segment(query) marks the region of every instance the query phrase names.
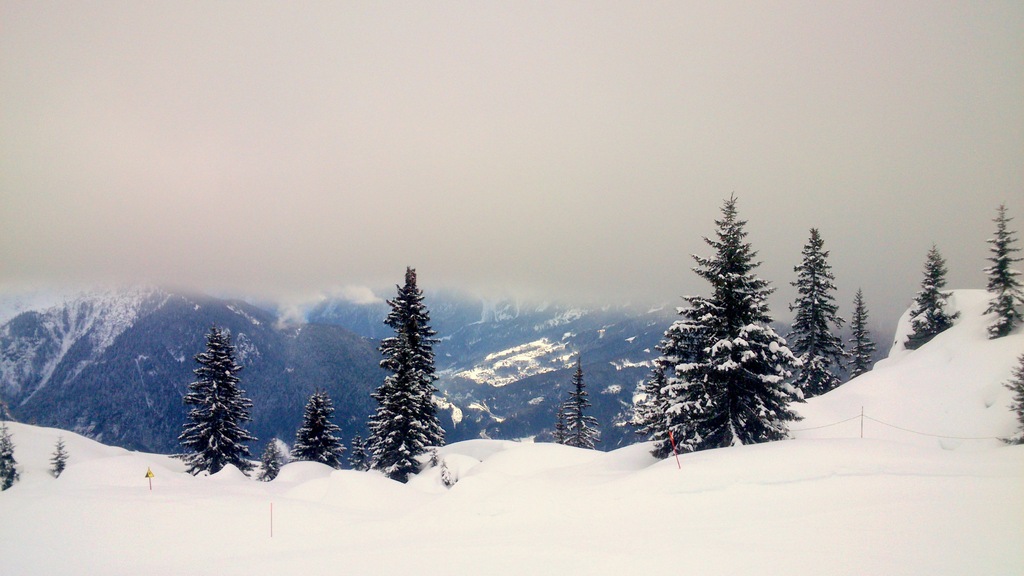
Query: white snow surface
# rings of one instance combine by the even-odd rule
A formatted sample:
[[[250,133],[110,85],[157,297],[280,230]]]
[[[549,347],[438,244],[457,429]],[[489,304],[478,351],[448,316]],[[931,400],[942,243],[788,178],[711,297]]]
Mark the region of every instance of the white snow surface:
[[[442,485],[439,466],[426,470],[402,485],[373,472],[337,471],[308,461],[287,464],[274,482],[260,483],[231,468],[209,477],[188,475],[177,459],[106,446],[69,432],[9,422],[22,479],[0,495],[0,555],[3,575],[326,574],[699,574],[703,575],[1024,574],[1024,446],[1006,446],[995,440],[962,440],[921,436],[869,422],[859,438],[860,406],[876,418],[910,429],[950,436],[1004,436],[1015,428],[1003,383],[1024,347],[1022,332],[991,342],[984,336],[984,293],[956,292],[955,305],[963,313],[956,326],[915,352],[896,349],[873,371],[797,408],[806,419],[792,428],[825,425],[855,415],[855,421],[795,434],[795,440],[698,452],[655,462],[644,443],[605,453],[543,443],[475,440],[439,448],[438,456],[457,483],[450,489]],[[57,480],[47,474],[57,435],[63,435],[70,455],[66,472]],[[148,467],[155,473],[152,492],[144,476]]]

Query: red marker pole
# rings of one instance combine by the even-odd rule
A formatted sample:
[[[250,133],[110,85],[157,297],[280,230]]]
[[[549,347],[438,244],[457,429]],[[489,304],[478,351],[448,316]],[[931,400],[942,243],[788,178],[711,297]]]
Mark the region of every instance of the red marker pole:
[[[273,535],[273,504],[271,501],[270,506],[270,536],[272,539]]]
[[[674,436],[671,430],[669,430],[669,435],[678,468],[681,469],[681,464],[680,464],[678,452],[676,448],[676,444],[674,438]]]

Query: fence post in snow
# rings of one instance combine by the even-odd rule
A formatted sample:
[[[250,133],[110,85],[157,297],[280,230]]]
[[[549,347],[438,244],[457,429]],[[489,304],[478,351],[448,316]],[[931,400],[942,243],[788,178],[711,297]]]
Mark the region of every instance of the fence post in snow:
[[[681,464],[679,460],[678,452],[676,448],[676,444],[674,438],[672,430],[669,430],[669,435],[673,450],[677,464],[677,468],[681,470]]]

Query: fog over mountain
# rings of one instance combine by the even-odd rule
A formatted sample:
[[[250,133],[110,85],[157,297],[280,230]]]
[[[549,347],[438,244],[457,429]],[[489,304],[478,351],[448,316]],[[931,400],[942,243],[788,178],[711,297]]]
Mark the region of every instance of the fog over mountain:
[[[418,268],[423,285],[573,302],[668,304],[704,288],[689,269],[725,198],[734,193],[764,265],[759,272],[779,289],[771,304],[780,320],[788,316],[793,272],[810,227],[818,227],[831,253],[845,315],[858,285],[885,333],[914,296],[925,254],[935,242],[949,261],[950,287],[979,287],[996,205],[1006,201],[1011,216],[1024,219],[1024,75],[1024,5],[1018,2],[953,3],[913,2],[659,3],[419,3],[294,5],[262,1],[244,4],[62,3],[58,5],[0,1],[0,230],[0,286],[77,286],[109,281],[181,286],[208,293],[284,299],[367,285],[384,298],[408,264]]]

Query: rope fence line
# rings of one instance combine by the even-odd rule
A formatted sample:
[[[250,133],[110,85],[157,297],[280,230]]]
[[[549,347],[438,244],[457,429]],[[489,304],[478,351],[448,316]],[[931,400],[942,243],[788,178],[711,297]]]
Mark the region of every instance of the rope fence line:
[[[855,420],[860,419],[862,415],[859,415],[846,419],[833,423],[820,426],[798,429],[790,429],[791,432],[800,432],[821,429],[830,427],[834,426]]]
[[[861,437],[863,437],[863,420],[869,420],[882,425],[902,431],[919,435],[943,439],[972,440],[1000,440],[1000,438],[995,436],[977,437],[968,437],[934,434],[915,430],[903,427],[874,418],[865,414],[862,408],[862,413],[852,417],[832,423],[824,425],[812,427],[796,429],[790,429],[790,432],[802,432],[826,428],[846,423],[855,420],[861,420]]]
[[[913,430],[878,420],[869,416],[865,415],[864,418],[886,426],[907,432],[925,436],[947,439],[974,440],[999,440],[999,438],[991,436],[987,437],[965,437],[941,435],[927,433]]]

